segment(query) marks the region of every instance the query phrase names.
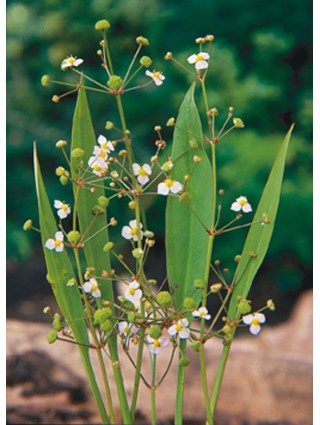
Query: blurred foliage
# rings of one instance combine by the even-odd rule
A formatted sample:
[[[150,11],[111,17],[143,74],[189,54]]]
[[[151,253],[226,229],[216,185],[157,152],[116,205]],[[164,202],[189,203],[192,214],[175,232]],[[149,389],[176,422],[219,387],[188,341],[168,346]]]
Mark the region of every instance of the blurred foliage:
[[[47,73],[55,79],[67,79],[68,73],[61,75],[60,66],[62,59],[71,54],[85,59],[85,71],[103,82],[105,78],[97,54],[99,36],[93,27],[97,20],[106,18],[111,22],[110,41],[115,68],[120,75],[124,74],[136,47],[135,39],[139,34],[147,37],[151,43],[144,53],[153,58],[155,68],[162,70],[167,78],[161,87],[127,94],[124,100],[129,128],[133,131],[137,157],[147,161],[154,151],[154,125],[158,124],[164,126],[168,118],[175,115],[191,79],[172,64],[163,60],[165,53],[170,51],[185,64],[187,56],[197,51],[194,38],[208,34],[215,34],[213,55],[208,80],[208,92],[211,105],[219,109],[218,123],[223,124],[229,105],[235,106],[236,115],[244,120],[247,128],[233,133],[218,146],[219,187],[224,188],[223,209],[225,221],[230,216],[229,205],[240,194],[246,195],[254,207],[257,203],[280,142],[292,121],[296,126],[289,153],[285,184],[277,224],[268,259],[283,265],[280,269],[272,268],[272,279],[280,289],[286,291],[303,289],[311,271],[312,245],[312,1],[289,0],[262,2],[258,0],[201,0],[188,0],[180,3],[175,0],[93,0],[89,2],[74,0],[65,1],[47,0],[37,2],[21,1],[7,1],[7,177],[8,191],[7,248],[9,261],[22,261],[32,257],[39,242],[38,235],[25,234],[21,227],[26,218],[31,218],[37,222],[32,161],[32,142],[36,140],[50,196],[67,201],[64,189],[58,183],[53,171],[62,159],[54,146],[58,139],[70,140],[70,127],[76,97],[69,96],[58,104],[52,103],[50,99],[61,88],[51,85],[45,88],[40,85],[40,77]],[[106,120],[118,121],[111,98],[89,93],[96,132],[106,134],[104,127]],[[240,231],[237,238],[234,233],[216,242],[216,255],[229,262],[240,249],[243,236]],[[162,232],[163,199],[148,200],[150,229]],[[122,222],[126,221],[126,202],[117,211],[111,210]],[[170,144],[171,133],[166,128],[164,134]]]

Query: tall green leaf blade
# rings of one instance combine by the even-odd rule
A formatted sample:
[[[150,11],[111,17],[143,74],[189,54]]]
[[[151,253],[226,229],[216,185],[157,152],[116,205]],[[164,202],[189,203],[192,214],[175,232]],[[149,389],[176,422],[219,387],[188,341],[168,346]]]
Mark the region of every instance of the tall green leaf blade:
[[[89,383],[93,393],[104,423],[110,423],[109,419],[104,406],[91,364],[89,353],[89,339],[83,313],[83,308],[79,291],[76,286],[66,286],[67,281],[74,276],[74,270],[67,253],[65,250],[59,253],[44,248],[44,254],[49,281],[58,305],[62,313],[69,325],[78,347],[84,367],[88,377]],[[37,155],[36,146],[34,146],[34,165],[36,188],[38,202],[39,216],[42,244],[44,246],[47,239],[54,236],[57,230],[56,220],[51,208],[50,202],[44,184]]]
[[[84,234],[90,228],[85,239],[90,238],[90,235],[96,235],[85,243],[84,250],[87,266],[94,267],[96,275],[100,276],[103,270],[110,271],[110,254],[103,251],[103,247],[109,240],[108,229],[100,230],[107,225],[107,218],[106,214],[94,216],[92,210],[97,204],[97,200],[100,196],[104,196],[105,192],[102,186],[104,182],[101,182],[100,187],[96,187],[94,192],[74,184],[74,193],[77,200],[77,212],[81,234]],[[84,150],[83,162],[86,168],[89,159],[92,155],[94,147],[96,144],[96,138],[93,126],[85,89],[81,88],[78,93],[78,98],[73,119],[72,136],[72,150],[79,148]],[[113,300],[113,289],[111,281],[107,280],[99,281],[99,285],[104,299]],[[79,173],[77,168],[80,162],[75,158],[71,158],[71,167],[72,177],[76,180]],[[85,178],[88,178],[89,173],[86,173]]]
[[[246,298],[249,292],[255,276],[263,261],[269,246],[273,231],[279,204],[287,151],[294,125],[292,125],[281,145],[267,181],[256,212],[253,221],[260,221],[265,213],[269,221],[269,224],[254,224],[250,227],[241,256],[241,259],[237,267],[236,276],[237,276],[234,290],[231,299],[228,313],[229,317],[234,317],[237,311],[238,297]]]
[[[173,292],[173,297],[177,308],[181,305],[186,296],[191,296],[194,289],[194,279],[204,279],[206,266],[209,240],[209,236],[206,230],[211,226],[213,210],[213,193],[211,165],[204,148],[201,122],[194,100],[194,83],[187,93],[180,107],[173,138],[172,157],[175,165],[172,171],[172,178],[182,183],[186,175],[190,175],[190,180],[186,186],[186,191],[192,195],[190,206],[180,203],[176,197],[169,197],[166,210],[166,245],[167,269],[169,284]],[[197,291],[192,295],[198,303],[201,298],[201,291]],[[192,158],[196,155],[200,156],[202,161],[196,164]],[[190,146],[190,139],[195,143],[199,146],[195,149]],[[192,213],[192,208],[197,214]]]

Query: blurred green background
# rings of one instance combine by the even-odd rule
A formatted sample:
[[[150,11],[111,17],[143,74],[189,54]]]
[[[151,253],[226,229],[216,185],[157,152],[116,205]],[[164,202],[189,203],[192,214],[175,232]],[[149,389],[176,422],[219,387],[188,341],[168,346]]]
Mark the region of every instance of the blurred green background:
[[[7,1],[7,230],[8,298],[10,302],[43,290],[44,272],[39,236],[35,233],[25,233],[20,227],[28,217],[37,222],[36,202],[32,164],[32,144],[36,139],[51,198],[69,200],[54,174],[55,167],[61,163],[61,156],[54,147],[58,139],[70,139],[70,127],[76,97],[71,96],[56,104],[51,102],[52,95],[60,92],[57,86],[42,87],[39,80],[44,73],[55,79],[68,78],[60,70],[61,60],[71,54],[86,59],[84,68],[91,76],[101,77],[100,59],[96,54],[100,37],[93,27],[97,20],[106,18],[111,22],[110,41],[116,72],[123,75],[136,48],[135,38],[139,35],[147,37],[151,44],[143,53],[153,58],[154,67],[163,71],[167,81],[160,87],[127,94],[124,99],[128,124],[133,133],[137,157],[141,161],[148,160],[154,151],[154,125],[165,125],[168,118],[176,115],[180,103],[190,83],[190,78],[163,58],[168,50],[183,62],[197,49],[193,39],[208,34],[215,34],[208,86],[210,105],[221,110],[217,121],[222,125],[230,105],[235,106],[235,116],[241,117],[246,125],[245,129],[234,132],[218,147],[219,173],[219,187],[225,189],[224,204],[225,221],[229,216],[229,204],[240,194],[246,195],[255,208],[278,147],[292,121],[296,125],[289,153],[282,198],[275,232],[267,259],[252,293],[263,301],[272,296],[280,308],[272,320],[277,321],[287,317],[298,294],[311,286],[312,254],[312,2],[303,0],[262,1],[258,0],[185,0],[117,0],[67,1],[47,0],[33,2],[25,1]],[[163,225],[164,199],[154,199],[149,206],[149,228],[158,234],[158,241],[151,257],[151,272],[163,278]],[[96,134],[105,133],[105,120],[118,121],[114,105],[109,97],[89,94]],[[221,258],[225,267],[233,268],[233,258],[240,250],[244,235],[232,233],[216,241],[216,258]],[[110,211],[123,223],[127,220],[127,209]],[[166,129],[164,133],[170,146],[171,133]]]

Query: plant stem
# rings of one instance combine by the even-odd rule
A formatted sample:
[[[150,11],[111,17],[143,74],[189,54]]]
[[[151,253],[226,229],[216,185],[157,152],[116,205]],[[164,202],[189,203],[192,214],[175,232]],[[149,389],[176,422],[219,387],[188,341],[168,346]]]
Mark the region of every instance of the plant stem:
[[[152,354],[152,360],[151,358],[152,366],[152,376],[151,395],[151,400],[152,418],[152,425],[156,425],[157,424],[156,405],[156,359],[157,361],[156,355]]]
[[[175,418],[174,425],[182,425],[183,423],[183,401],[184,393],[185,371],[185,367],[181,365],[179,362],[177,381],[176,401],[175,412]],[[180,340],[180,349],[179,360],[185,356],[186,350],[186,340]]]
[[[208,386],[206,368],[205,358],[204,351],[204,344],[202,343],[200,347],[199,355],[200,361],[200,365],[201,377],[202,387],[204,398],[206,410],[207,422],[208,425],[213,425],[213,416],[211,412],[210,400]]]

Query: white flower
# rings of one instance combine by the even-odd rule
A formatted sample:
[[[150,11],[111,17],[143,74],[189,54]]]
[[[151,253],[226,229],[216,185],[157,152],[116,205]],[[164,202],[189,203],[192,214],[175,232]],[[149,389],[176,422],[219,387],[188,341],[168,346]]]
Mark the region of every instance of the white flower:
[[[72,67],[77,67],[83,63],[83,59],[71,56],[64,59],[61,64],[61,69],[64,70],[65,70]]]
[[[62,252],[64,248],[64,246],[63,242],[64,236],[62,232],[60,231],[59,231],[55,233],[55,237],[53,238],[48,239],[45,244],[45,247],[49,249],[50,250],[54,250],[57,252]]]
[[[98,283],[96,279],[94,278],[90,278],[90,280],[86,282],[82,285],[83,290],[87,293],[91,293],[94,298],[98,298],[101,296],[101,292],[98,286]]]
[[[209,320],[211,319],[211,315],[207,313],[209,312],[208,311],[206,307],[202,306],[197,310],[193,311],[192,314],[194,317],[198,317],[202,319]]]
[[[139,164],[135,163],[132,165],[133,171],[135,176],[139,176],[137,178],[138,182],[142,185],[146,184],[149,180],[149,176],[150,176],[152,172],[151,167],[147,164],[143,164],[141,167]]]
[[[245,324],[250,326],[249,331],[254,335],[260,334],[261,328],[260,324],[265,323],[266,319],[264,314],[260,313],[252,313],[254,314],[249,314],[242,317],[242,319]]]
[[[165,78],[161,72],[155,71],[152,72],[148,70],[146,70],[145,74],[152,79],[157,86],[161,85],[163,82],[163,81]]]
[[[183,187],[182,184],[169,178],[166,178],[163,183],[158,184],[157,191],[158,194],[164,195],[168,195],[169,193],[170,192],[174,194],[176,194],[182,191]]]
[[[103,177],[107,174],[108,166],[108,165],[104,159],[100,156],[91,156],[88,161],[88,164],[91,168],[93,173],[99,177]]]
[[[149,343],[149,347],[148,348],[150,353],[154,355],[157,355],[160,351],[162,347],[166,347],[169,343],[169,341],[166,337],[162,336],[159,338],[153,338],[149,336],[151,335],[147,335],[147,342]]]
[[[71,210],[68,204],[66,204],[58,200],[55,200],[54,203],[54,207],[58,209],[57,213],[60,218],[63,219],[67,217],[71,212]]]
[[[133,280],[128,286],[127,290],[125,291],[124,296],[127,300],[132,302],[133,303],[138,302],[142,297],[142,291],[141,291],[139,283],[135,280]]]
[[[135,335],[140,330],[133,324],[128,324],[128,322],[126,321],[122,321],[118,323],[118,330],[120,335],[128,338],[131,336]]]
[[[101,134],[98,138],[98,143],[99,143],[101,148],[107,151],[107,153],[111,153],[110,152],[115,150],[114,146],[112,142],[108,140],[102,135]]]
[[[235,202],[233,202],[231,206],[231,210],[235,211],[239,211],[241,210],[246,213],[253,211],[251,206],[248,202],[246,197],[242,196],[241,196],[237,198]]]
[[[198,70],[204,69],[208,68],[208,61],[210,57],[208,53],[204,52],[202,52],[198,54],[194,54],[188,57],[188,59],[187,59],[190,64],[195,64],[195,68]]]
[[[132,239],[134,240],[132,241],[137,241],[139,232],[140,232],[140,239],[144,238],[143,237],[143,233],[141,230],[143,226],[140,222],[140,231],[137,227],[137,223],[136,220],[132,220],[129,222],[129,226],[124,226],[121,233],[124,238],[129,240]]]
[[[168,333],[172,336],[174,336],[178,334],[181,339],[188,339],[190,335],[190,330],[188,329],[189,323],[187,319],[185,318],[178,320],[177,324],[170,326],[169,330],[168,328]]]

